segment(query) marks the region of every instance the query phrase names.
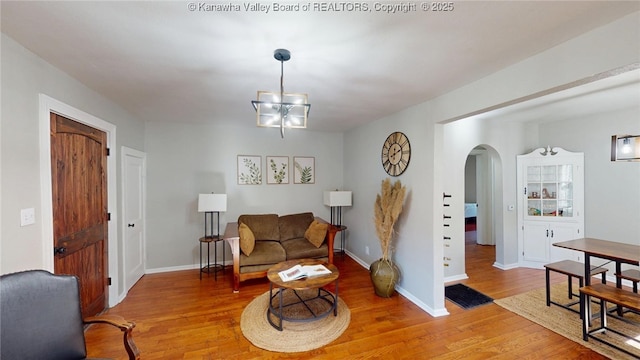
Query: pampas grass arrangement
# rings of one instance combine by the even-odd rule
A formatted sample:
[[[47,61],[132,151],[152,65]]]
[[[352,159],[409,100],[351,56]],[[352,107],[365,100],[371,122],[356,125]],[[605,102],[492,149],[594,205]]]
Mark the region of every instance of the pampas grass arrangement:
[[[377,194],[374,209],[374,217],[376,232],[380,242],[382,253],[382,260],[389,261],[392,253],[392,241],[394,233],[394,226],[403,209],[404,198],[406,190],[398,179],[392,186],[390,177],[382,181],[381,192]]]

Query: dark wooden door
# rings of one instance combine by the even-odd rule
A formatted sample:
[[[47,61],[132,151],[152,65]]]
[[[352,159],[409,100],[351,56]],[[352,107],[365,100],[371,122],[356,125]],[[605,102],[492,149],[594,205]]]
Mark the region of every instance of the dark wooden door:
[[[108,290],[107,243],[108,225],[106,176],[107,162],[106,133],[101,131],[52,113],[50,117],[51,137],[54,250],[55,253],[54,270],[55,274],[74,274],[80,279],[81,299],[83,317],[91,316],[101,312],[108,306]]]

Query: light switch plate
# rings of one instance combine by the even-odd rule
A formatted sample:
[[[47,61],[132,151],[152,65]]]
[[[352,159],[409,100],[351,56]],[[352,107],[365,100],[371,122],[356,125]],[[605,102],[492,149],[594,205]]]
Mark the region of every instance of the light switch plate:
[[[35,223],[35,209],[33,208],[29,208],[25,209],[21,209],[21,226],[25,226],[30,225]]]

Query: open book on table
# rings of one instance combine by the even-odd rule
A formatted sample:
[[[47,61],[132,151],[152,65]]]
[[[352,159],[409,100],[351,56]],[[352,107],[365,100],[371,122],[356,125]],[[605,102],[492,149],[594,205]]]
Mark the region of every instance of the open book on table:
[[[281,271],[278,273],[281,279],[285,282],[300,279],[306,277],[318,276],[319,275],[331,274],[331,271],[321,264],[316,265],[296,265],[289,269]]]

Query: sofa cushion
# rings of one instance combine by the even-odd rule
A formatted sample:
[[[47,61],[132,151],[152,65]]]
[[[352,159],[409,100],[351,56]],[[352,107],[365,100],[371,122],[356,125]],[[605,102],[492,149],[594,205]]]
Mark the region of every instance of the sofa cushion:
[[[280,241],[299,238],[304,238],[305,232],[309,226],[314,220],[314,215],[310,211],[305,213],[301,213],[281,216],[279,219],[279,225]]]
[[[326,243],[317,248],[307,240],[303,237],[300,238],[287,240],[282,242],[282,247],[285,249],[286,253],[287,260],[311,258],[311,259],[322,258],[326,258],[328,255],[328,248]]]
[[[257,215],[241,215],[238,219],[238,223],[245,223],[252,231],[256,240],[272,240],[279,241],[280,237],[278,225],[278,214],[259,214]]]
[[[278,241],[261,241],[256,241],[254,250],[250,257],[240,253],[240,263],[243,267],[255,265],[276,264],[286,260],[287,256],[283,247]]]
[[[321,223],[316,220],[314,220],[309,226],[305,232],[304,237],[312,244],[317,248],[321,246],[324,242],[329,224],[325,223]]]
[[[251,255],[254,249],[255,245],[255,237],[251,229],[245,223],[240,223],[238,231],[240,239],[240,248],[243,253],[247,256]]]

